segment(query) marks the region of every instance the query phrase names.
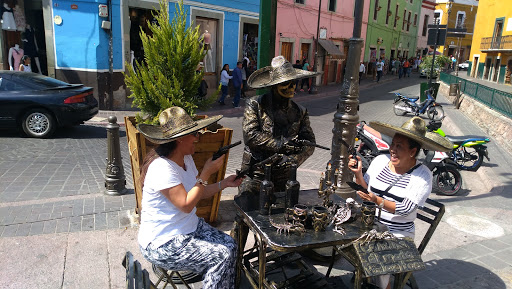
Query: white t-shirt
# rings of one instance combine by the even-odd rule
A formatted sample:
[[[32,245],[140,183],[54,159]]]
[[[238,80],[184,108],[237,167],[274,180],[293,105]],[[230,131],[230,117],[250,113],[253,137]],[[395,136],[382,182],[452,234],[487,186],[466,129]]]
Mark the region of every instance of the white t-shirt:
[[[388,192],[383,198],[396,203],[396,209],[394,214],[382,209],[381,222],[387,225],[391,233],[401,236],[410,237],[414,237],[414,220],[416,219],[418,206],[423,206],[432,189],[432,172],[424,165],[420,165],[409,175],[403,176]],[[389,168],[390,155],[380,155],[373,160],[364,177],[370,191],[382,197],[377,190],[384,191],[400,175],[392,172]]]
[[[181,234],[187,234],[195,231],[199,220],[196,214],[196,207],[189,213],[184,213],[171,203],[159,190],[170,188],[182,184],[187,192],[191,190],[195,185],[198,172],[191,155],[186,155],[184,159],[186,171],[174,162],[166,158],[160,157],[154,160],[149,166],[144,183],[143,190],[141,217],[141,222],[138,237],[139,243],[144,249],[151,243],[157,247],[162,245],[169,241],[170,237]]]
[[[383,69],[383,64],[384,66],[383,62],[379,61],[377,61],[376,66],[376,70],[378,71],[382,71]]]

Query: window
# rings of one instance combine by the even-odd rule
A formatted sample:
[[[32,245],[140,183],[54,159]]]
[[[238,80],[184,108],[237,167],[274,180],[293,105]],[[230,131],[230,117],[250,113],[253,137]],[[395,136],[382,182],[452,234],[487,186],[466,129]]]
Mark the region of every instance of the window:
[[[411,12],[408,13],[407,24],[407,31],[411,30],[410,29],[411,19]]]
[[[400,29],[404,30],[405,28],[406,20],[407,20],[406,18],[407,14],[407,10],[404,9],[403,18],[402,24],[402,28]]]
[[[415,13],[414,18],[413,26],[414,25],[416,27],[418,23],[418,14]]]
[[[427,31],[429,20],[429,15],[425,15],[424,18],[423,28],[422,32],[422,36],[426,36],[427,35]]]
[[[396,7],[395,14],[394,26],[392,27],[396,28],[397,27],[397,23],[399,18],[398,14],[399,10],[399,6],[397,3]]]
[[[375,0],[374,13],[373,19],[376,20],[377,20],[378,11],[382,8],[379,5],[379,0]]]
[[[335,12],[336,10],[336,0],[329,0],[328,10],[332,12]]]
[[[388,0],[387,4],[386,17],[386,25],[390,24],[389,23],[389,19],[392,13],[391,12],[390,8],[391,4],[391,0]]]
[[[465,12],[463,11],[458,11],[457,14],[457,16],[455,28],[464,28],[465,16]]]
[[[29,88],[25,86],[19,84],[19,83],[12,81],[8,79],[2,78],[0,82],[0,91],[16,91],[29,90]]]
[[[305,4],[305,0],[295,0],[295,3],[301,4]]]

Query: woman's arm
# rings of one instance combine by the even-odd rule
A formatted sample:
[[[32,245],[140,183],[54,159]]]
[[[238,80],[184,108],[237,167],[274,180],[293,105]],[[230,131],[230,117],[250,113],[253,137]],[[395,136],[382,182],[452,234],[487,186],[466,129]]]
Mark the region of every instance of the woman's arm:
[[[19,69],[19,71],[24,71],[24,67],[23,64],[20,64]]]

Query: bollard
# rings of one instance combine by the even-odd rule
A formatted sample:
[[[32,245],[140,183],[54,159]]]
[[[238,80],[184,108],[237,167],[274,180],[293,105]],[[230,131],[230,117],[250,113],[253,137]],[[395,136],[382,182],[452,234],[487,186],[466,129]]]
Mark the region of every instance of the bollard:
[[[461,101],[460,97],[461,99],[461,84],[462,84],[460,80],[458,83],[456,98],[455,101],[455,108],[458,109],[460,108]]]
[[[108,120],[109,124],[106,126],[107,132],[107,144],[108,154],[105,181],[106,195],[117,195],[124,194],[126,190],[126,183],[120,148],[119,135],[119,126],[117,123],[117,116],[109,116]]]

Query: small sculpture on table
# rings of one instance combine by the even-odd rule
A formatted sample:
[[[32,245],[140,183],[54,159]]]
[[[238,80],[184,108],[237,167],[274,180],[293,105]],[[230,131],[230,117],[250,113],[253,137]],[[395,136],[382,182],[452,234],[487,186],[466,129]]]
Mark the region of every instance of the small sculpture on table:
[[[338,169],[335,170],[334,177],[334,182],[331,181],[330,177],[332,168],[330,162],[327,167],[327,178],[324,178],[324,173],[322,173],[322,175],[320,179],[320,183],[318,193],[319,198],[323,198],[324,199],[323,204],[324,207],[330,207],[333,205],[331,200],[330,202],[330,197],[336,190],[338,186],[338,179],[340,174]]]

